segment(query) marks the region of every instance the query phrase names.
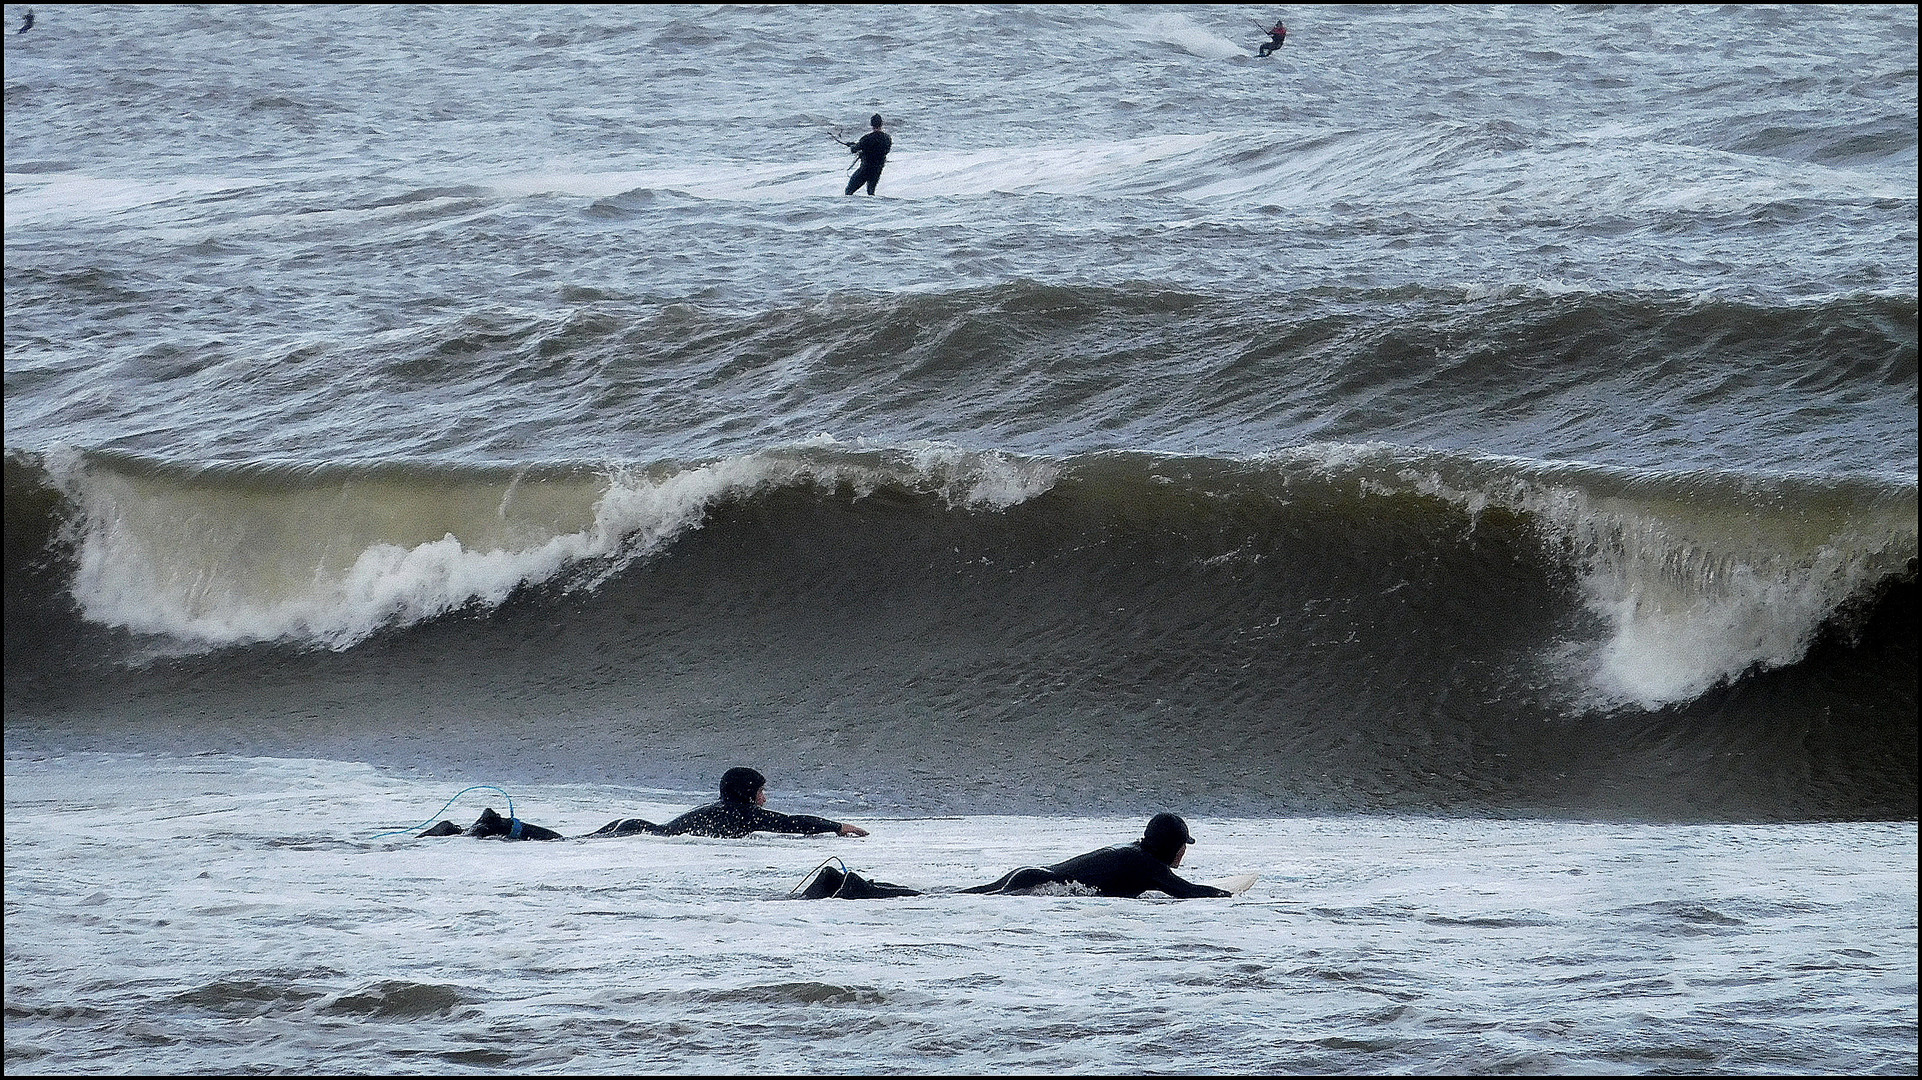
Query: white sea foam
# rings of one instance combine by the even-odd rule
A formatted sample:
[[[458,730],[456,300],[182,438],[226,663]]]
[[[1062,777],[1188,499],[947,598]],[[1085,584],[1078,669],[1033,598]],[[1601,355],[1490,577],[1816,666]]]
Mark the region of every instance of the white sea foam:
[[[1199,24],[1184,13],[1165,11],[1153,14],[1142,20],[1123,22],[1124,32],[1140,41],[1171,45],[1190,55],[1207,59],[1223,59],[1236,56],[1249,56],[1250,52],[1234,41]]]
[[[1604,701],[1636,704],[1646,710],[1686,702],[1751,670],[1785,667],[1802,660],[1823,624],[1851,600],[1914,557],[1918,545],[1913,505],[1862,506],[1854,518],[1810,521],[1784,512],[1764,513],[1720,499],[1599,494],[1565,481],[1512,477],[1484,489],[1461,490],[1433,473],[1404,471],[1417,490],[1451,499],[1476,516],[1493,504],[1527,512],[1577,566],[1584,604],[1608,627],[1608,636],[1574,662]]]
[[[909,458],[916,472],[942,481],[944,498],[949,505],[985,506],[997,509],[1005,509],[1031,499],[1052,487],[1059,474],[1059,467],[1045,459],[1022,458],[1007,454],[965,451],[951,444],[927,442],[910,449]]]
[[[898,141],[881,185],[888,199],[953,199],[993,193],[1162,198],[1319,211],[1339,206],[1395,204],[1406,212],[1459,214],[1467,207],[1511,223],[1517,216],[1620,215],[1712,210],[1729,212],[1801,198],[1914,199],[1913,186],[1875,173],[1859,173],[1808,163],[1769,162],[1765,169],[1749,157],[1695,147],[1652,144],[1600,153],[1590,144],[1549,142],[1518,144],[1514,136],[1472,120],[1436,120],[1414,131],[1381,132],[1284,121],[1268,125],[1119,139],[1054,140],[980,148]],[[774,162],[678,161],[624,169],[556,167],[474,181],[508,197],[553,194],[602,199],[636,191],[668,191],[703,199],[776,203],[839,198],[847,159],[837,154],[811,149],[795,159]]]
[[[7,173],[5,177],[4,224],[6,229],[57,225],[82,218],[102,217],[140,208],[149,208],[144,221],[164,217],[150,208],[176,200],[191,199],[268,184],[262,179],[185,176],[155,179],[94,176],[80,173]],[[200,215],[189,207],[178,214],[190,218]]]
[[[780,450],[666,470],[616,468],[602,476],[404,484],[362,480],[267,490],[198,485],[93,467],[71,454],[54,461],[54,471],[81,507],[73,595],[88,620],[203,646],[288,639],[346,649],[382,629],[412,625],[471,605],[494,608],[516,590],[586,569],[579,583],[590,588],[701,524],[715,502],[797,482],[846,483],[863,496],[888,483],[937,494],[949,505],[1004,509],[1048,490],[1057,472],[1051,463],[928,443],[903,451],[837,453],[831,437]]]
[[[1593,704],[1634,704],[1649,710],[1683,702],[1755,669],[1777,668],[1801,661],[1823,625],[1850,601],[1915,558],[1918,541],[1914,491],[1852,504],[1840,517],[1833,506],[1791,505],[1804,498],[1793,487],[1775,492],[1769,482],[1706,477],[1692,488],[1683,478],[1633,478],[1627,471],[1481,455],[1448,455],[1380,443],[1305,445],[1262,459],[1326,474],[1352,474],[1364,494],[1418,493],[1447,500],[1475,518],[1498,506],[1529,515],[1548,545],[1576,569],[1583,602],[1607,630],[1604,637],[1577,648],[1551,647],[1554,661],[1571,669]]]
[[[409,777],[345,761],[225,756],[17,755],[10,737],[5,779],[9,1073],[121,1072],[474,1070],[879,1073],[931,1068],[959,1073],[1372,1072],[1391,1054],[1401,1070],[1451,1073],[1526,1051],[1531,1072],[1662,1071],[1678,1052],[1821,1074],[1914,1071],[1916,834],[1913,823],[1653,825],[1383,818],[1189,819],[1198,842],[1180,872],[1192,880],[1255,871],[1259,883],[1234,900],[937,894],[884,901],[782,900],[817,864],[836,857],[861,874],[920,888],[960,887],[1139,835],[1140,818],[981,816],[915,819],[820,792],[781,790],[781,808],[860,822],[871,837],[641,838],[533,843],[377,834],[419,822],[475,777]],[[576,836],[615,816],[670,813],[708,795],[549,784],[511,787],[519,816]],[[442,815],[464,824],[500,793],[473,792]]]
[[[1093,140],[973,149],[903,147],[890,156],[882,185],[888,198],[915,199],[973,196],[989,193],[1090,193],[1120,185],[1159,181],[1155,166],[1179,162],[1221,138],[1214,135],[1172,135],[1128,140]],[[803,160],[770,164],[719,162],[662,164],[634,169],[569,171],[557,169],[494,177],[483,181],[488,188],[511,198],[547,193],[603,199],[637,191],[670,191],[697,198],[771,203],[815,199],[838,199],[845,179],[846,157],[817,153]]]

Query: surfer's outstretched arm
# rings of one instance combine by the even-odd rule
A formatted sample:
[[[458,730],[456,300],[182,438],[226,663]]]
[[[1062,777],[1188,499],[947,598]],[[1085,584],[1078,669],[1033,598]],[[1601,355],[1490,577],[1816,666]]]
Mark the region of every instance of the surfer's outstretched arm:
[[[749,810],[750,816],[748,820],[751,831],[764,831],[790,834],[809,835],[832,832],[842,836],[866,836],[868,831],[855,826],[812,815],[791,815],[767,810],[763,807],[756,806]]]
[[[1158,874],[1148,888],[1160,891],[1172,897],[1179,899],[1227,897],[1233,896],[1232,892],[1209,885],[1189,881],[1175,874],[1170,870],[1165,870]]]

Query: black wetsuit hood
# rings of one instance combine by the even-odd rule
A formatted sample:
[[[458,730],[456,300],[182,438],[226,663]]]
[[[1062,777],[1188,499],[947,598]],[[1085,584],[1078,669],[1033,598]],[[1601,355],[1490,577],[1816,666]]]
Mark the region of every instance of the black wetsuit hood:
[[[1139,842],[1143,849],[1163,862],[1172,864],[1175,858],[1184,846],[1195,843],[1183,817],[1165,812],[1154,815],[1149,821]]]
[[[720,785],[720,794],[723,802],[736,803],[749,803],[753,801],[755,794],[765,786],[766,778],[756,770],[746,767],[730,768],[723,776]]]

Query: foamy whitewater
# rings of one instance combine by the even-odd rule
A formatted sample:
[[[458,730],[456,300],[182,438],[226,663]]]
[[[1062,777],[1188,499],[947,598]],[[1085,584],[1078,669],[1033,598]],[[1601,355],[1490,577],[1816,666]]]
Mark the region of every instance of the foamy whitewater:
[[[769,8],[40,8],[5,9],[6,1068],[12,1072],[1915,1072],[1916,1067],[1917,29],[1915,8]],[[506,842],[412,837],[435,812],[466,824],[487,805],[570,835],[696,805],[738,763],[767,773],[775,808],[861,823],[871,837]],[[940,891],[1131,838],[1161,809],[1191,821],[1190,877],[1262,876],[1231,901],[959,896]],[[881,902],[785,900],[828,859],[934,894]],[[878,110],[896,142],[875,196],[843,197],[850,140]],[[1254,55],[1278,13],[1290,30],[1277,56]]]

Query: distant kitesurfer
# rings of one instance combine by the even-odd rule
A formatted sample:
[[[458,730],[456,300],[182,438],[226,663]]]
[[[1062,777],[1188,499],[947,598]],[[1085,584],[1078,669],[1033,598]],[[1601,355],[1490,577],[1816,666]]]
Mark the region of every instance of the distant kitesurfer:
[[[845,143],[853,154],[859,155],[860,165],[851,177],[844,193],[851,196],[865,183],[868,195],[873,196],[892,144],[891,137],[883,131],[883,117],[877,113],[870,119],[871,131],[854,143]]]
[[[34,25],[35,17],[33,10],[29,7],[24,14],[22,23],[16,33],[24,33]]]
[[[664,824],[657,825],[639,818],[618,819],[589,835],[595,837],[612,837],[642,834],[661,836],[694,835],[734,839],[759,831],[798,834],[837,833],[842,836],[864,837],[869,833],[863,828],[811,815],[789,815],[766,810],[766,778],[751,767],[730,768],[723,776],[720,785],[721,800],[688,811]]]
[[[1187,881],[1172,872],[1183,860],[1187,846],[1195,842],[1183,818],[1171,813],[1159,813],[1149,820],[1141,840],[1089,852],[1046,867],[1021,867],[988,884],[959,890],[963,894],[1004,894],[1026,892],[1049,885],[1080,885],[1103,896],[1135,898],[1149,891],[1158,891],[1179,899],[1232,896],[1227,890]],[[799,896],[808,899],[833,898],[867,899],[918,894],[915,890],[885,882],[871,881],[851,872],[823,865]]]
[[[1264,58],[1281,48],[1285,41],[1287,30],[1281,19],[1277,19],[1272,27],[1267,30],[1269,41],[1265,42],[1259,47],[1258,56]]]

